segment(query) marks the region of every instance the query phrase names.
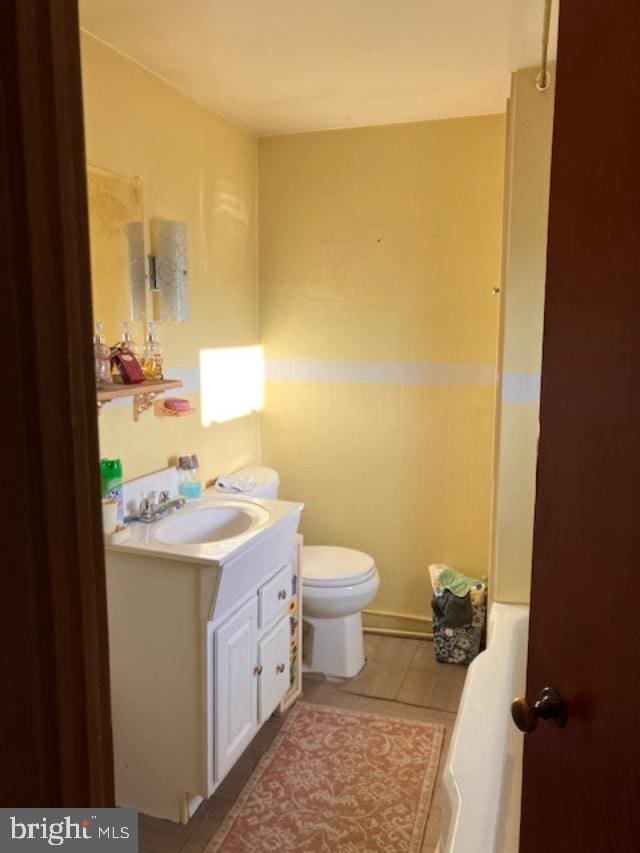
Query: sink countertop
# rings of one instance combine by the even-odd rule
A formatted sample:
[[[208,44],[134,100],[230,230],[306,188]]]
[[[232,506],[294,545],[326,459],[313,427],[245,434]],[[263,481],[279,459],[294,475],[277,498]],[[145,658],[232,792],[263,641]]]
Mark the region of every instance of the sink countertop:
[[[262,534],[275,530],[284,525],[293,513],[301,514],[304,504],[298,502],[244,497],[240,494],[236,495],[219,494],[215,495],[205,494],[200,499],[188,500],[184,508],[169,513],[154,523],[132,522],[128,525],[131,531],[131,536],[126,542],[117,545],[105,544],[106,551],[137,554],[148,556],[152,554],[162,558],[201,564],[208,566],[220,566],[252,547]],[[269,513],[268,517],[246,531],[235,536],[216,541],[199,544],[169,544],[155,539],[155,533],[161,524],[184,513],[209,507],[226,507],[243,509],[250,514],[252,505]],[[256,520],[261,519],[264,513],[257,511],[255,515]]]

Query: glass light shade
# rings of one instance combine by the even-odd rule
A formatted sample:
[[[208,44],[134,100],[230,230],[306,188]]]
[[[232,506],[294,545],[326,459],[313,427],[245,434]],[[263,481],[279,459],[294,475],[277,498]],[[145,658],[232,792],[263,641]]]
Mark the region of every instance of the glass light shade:
[[[152,251],[156,259],[156,287],[159,293],[159,301],[157,319],[162,323],[179,322],[188,322],[190,318],[190,305],[188,275],[188,259],[187,226],[185,222],[154,219],[151,224]]]
[[[130,319],[135,322],[146,322],[146,280],[144,238],[144,228],[142,222],[127,222],[126,227],[126,232],[128,248],[128,266],[130,309]]]
[[[244,347],[218,348],[200,350],[201,419],[203,426],[230,421],[262,409],[264,402],[264,378],[265,374],[263,350],[261,346],[248,346]]]

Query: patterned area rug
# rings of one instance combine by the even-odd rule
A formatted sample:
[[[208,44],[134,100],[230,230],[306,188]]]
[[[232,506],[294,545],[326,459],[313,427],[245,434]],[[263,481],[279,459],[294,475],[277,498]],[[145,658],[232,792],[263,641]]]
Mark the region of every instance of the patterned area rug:
[[[285,721],[268,752],[264,755],[220,829],[207,848],[206,853],[264,853],[268,851],[313,851],[319,853],[415,853],[420,850],[434,786],[444,733],[442,725],[402,719],[302,702],[298,702]]]

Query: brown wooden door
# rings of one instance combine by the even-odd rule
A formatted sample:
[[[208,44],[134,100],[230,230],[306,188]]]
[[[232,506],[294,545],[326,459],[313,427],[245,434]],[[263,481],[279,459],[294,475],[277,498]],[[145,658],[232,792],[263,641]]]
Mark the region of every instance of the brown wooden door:
[[[522,853],[623,853],[640,850],[640,3],[636,0],[562,0],[553,151],[543,360],[541,422],[535,528],[527,697],[532,703],[546,684],[554,685],[566,699],[569,717],[564,730],[543,722],[525,740],[521,849]]]
[[[100,511],[95,386],[91,337],[91,301],[78,21],[76,0],[2,0],[0,7],[0,258],[2,262],[0,358],[3,382],[0,423],[3,481],[0,489],[2,605],[0,624],[0,671],[3,677],[0,710],[0,807],[99,807],[113,805],[113,783],[105,574]]]

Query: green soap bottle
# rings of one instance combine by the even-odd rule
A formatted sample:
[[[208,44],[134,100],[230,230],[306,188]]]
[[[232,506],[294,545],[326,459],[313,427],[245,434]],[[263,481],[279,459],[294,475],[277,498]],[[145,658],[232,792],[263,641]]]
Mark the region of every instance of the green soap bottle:
[[[123,524],[124,513],[123,500],[123,494],[122,465],[120,459],[102,459],[100,463],[101,487],[102,498],[110,498],[117,501],[118,506],[117,513],[117,520],[119,525]]]

